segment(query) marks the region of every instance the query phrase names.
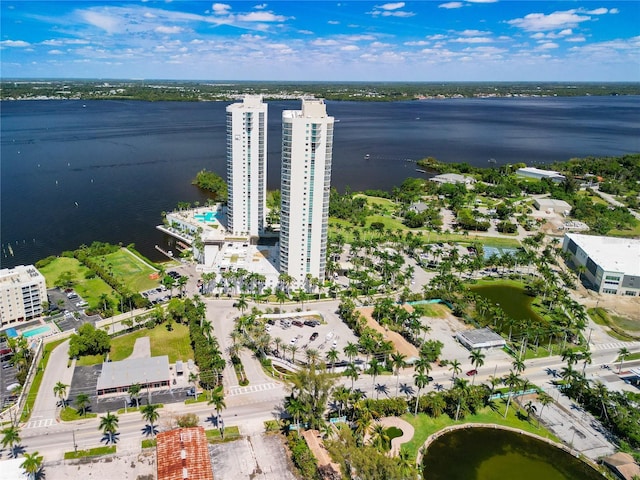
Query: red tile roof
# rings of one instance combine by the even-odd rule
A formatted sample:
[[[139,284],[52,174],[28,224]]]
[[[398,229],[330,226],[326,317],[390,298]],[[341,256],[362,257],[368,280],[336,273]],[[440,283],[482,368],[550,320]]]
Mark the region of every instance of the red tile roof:
[[[208,444],[203,426],[190,428],[180,428],[164,432],[158,433],[157,438],[157,480],[213,480],[213,473],[208,450]]]

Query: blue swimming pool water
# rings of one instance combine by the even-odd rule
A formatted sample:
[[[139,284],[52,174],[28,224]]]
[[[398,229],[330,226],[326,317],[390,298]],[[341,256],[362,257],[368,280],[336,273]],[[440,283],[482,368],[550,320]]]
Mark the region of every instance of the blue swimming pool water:
[[[45,333],[47,333],[51,330],[51,326],[44,325],[33,329],[22,332],[22,336],[26,337],[24,338],[29,338],[33,336]]]
[[[6,333],[9,338],[14,338],[18,336],[18,334],[15,328],[10,328],[6,330]]]
[[[215,220],[216,218],[216,213],[214,212],[209,211],[202,214],[195,214],[194,217],[196,219],[200,222],[211,222]]]

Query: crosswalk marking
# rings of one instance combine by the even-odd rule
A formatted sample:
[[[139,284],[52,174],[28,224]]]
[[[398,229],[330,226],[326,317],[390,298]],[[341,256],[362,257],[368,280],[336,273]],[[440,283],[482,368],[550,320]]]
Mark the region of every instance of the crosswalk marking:
[[[48,418],[50,419],[33,420],[29,421],[23,428],[25,429],[32,428],[42,428],[50,426],[54,424],[55,423],[54,419]]]
[[[230,387],[228,394],[230,396],[239,395],[264,391],[275,389],[277,385],[272,382],[268,383],[258,384],[253,385]]]
[[[600,344],[591,346],[592,350],[610,350],[619,349],[624,347],[629,348],[640,347],[640,342],[610,342],[612,343]]]

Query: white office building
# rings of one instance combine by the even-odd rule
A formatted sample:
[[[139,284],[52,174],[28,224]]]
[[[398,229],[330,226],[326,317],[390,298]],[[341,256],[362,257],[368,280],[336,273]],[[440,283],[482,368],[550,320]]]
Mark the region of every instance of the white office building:
[[[325,272],[333,135],[334,118],[327,115],[324,99],[303,99],[301,110],[283,111],[281,186],[280,272],[290,275],[294,279],[293,288],[302,288],[306,286],[308,275],[324,281]]]
[[[33,265],[25,266],[20,265],[13,268],[0,270],[0,327],[32,319],[41,315],[43,310],[42,303],[47,301],[46,282],[44,277]]]
[[[529,178],[537,179],[539,180],[547,178],[551,180],[555,183],[559,183],[565,180],[565,176],[556,171],[546,170],[533,167],[524,167],[516,170],[516,175]]]
[[[267,104],[262,102],[262,95],[246,95],[242,103],[230,104],[226,109],[227,115],[227,172],[228,194],[228,229],[233,235],[258,237],[264,230],[266,218],[266,201],[267,135]]]
[[[599,293],[614,294],[629,296],[638,296],[640,292],[640,240],[636,239],[586,235],[582,234],[569,233],[564,236],[563,251],[570,253],[571,259],[577,268],[584,267],[584,275]]]

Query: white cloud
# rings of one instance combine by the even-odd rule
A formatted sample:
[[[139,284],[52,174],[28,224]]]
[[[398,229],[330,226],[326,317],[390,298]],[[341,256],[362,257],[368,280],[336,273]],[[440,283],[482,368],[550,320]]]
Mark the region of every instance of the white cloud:
[[[384,10],[396,10],[404,7],[406,3],[402,2],[398,2],[394,3],[388,3],[378,6],[374,7],[376,8]]]
[[[619,9],[617,8],[613,8],[609,10],[609,13],[612,14],[617,14],[619,13]]]
[[[606,8],[596,8],[598,9],[591,10],[586,12],[587,14],[594,15],[603,15],[608,13],[608,9]]]
[[[252,12],[245,14],[238,15],[237,18],[238,20],[248,22],[282,22],[287,20],[287,17],[280,15],[276,15],[271,12]]]
[[[487,31],[483,31],[471,29],[467,29],[457,33],[464,36],[481,36],[491,34],[491,32]]]
[[[373,11],[367,13],[374,16],[383,16],[387,17],[391,16],[396,17],[410,17],[415,15],[415,13],[401,10],[400,9],[405,7],[405,2],[397,2],[393,3],[388,3],[381,5],[375,5]]]
[[[335,46],[339,44],[340,43],[335,40],[329,39],[317,39],[311,42],[311,43],[316,46]]]
[[[298,33],[305,35],[313,35],[314,33],[313,31],[307,30],[298,30]]]
[[[60,55],[64,54],[64,52],[60,50],[56,49],[54,49],[49,51],[48,50],[48,54],[53,55]]]
[[[221,3],[214,3],[211,8],[214,14],[223,15],[228,14],[232,7],[230,5]]]
[[[375,41],[370,44],[370,47],[378,49],[381,48],[386,48],[393,47],[393,45],[386,43]]]
[[[578,36],[566,38],[566,41],[569,42],[585,42],[586,40],[586,38],[582,35],[578,35]]]
[[[457,9],[463,7],[463,2],[453,1],[449,2],[438,5],[438,8],[451,9]]]
[[[538,46],[537,49],[541,50],[545,50],[554,49],[558,48],[560,46],[556,43],[552,42],[547,42]]]
[[[81,12],[81,16],[86,22],[111,34],[121,31],[123,22],[120,17],[109,15],[109,14],[91,10],[86,10]]]
[[[468,43],[472,44],[483,43],[491,43],[494,41],[490,38],[486,37],[461,37],[454,39],[450,40],[450,42],[461,43]]]
[[[442,40],[446,38],[446,36],[441,34],[435,34],[426,37],[427,39],[433,41]]]
[[[5,41],[0,41],[0,46],[5,47],[10,47],[23,48],[31,46],[32,45],[28,42],[20,40],[3,40]]]
[[[262,10],[266,8],[267,6],[267,4],[265,3],[263,4],[256,5],[252,8],[259,10]]]
[[[515,19],[507,21],[508,24],[524,29],[526,31],[546,31],[574,27],[585,21],[591,20],[591,16],[579,15],[577,10],[569,10],[567,11],[558,11],[547,15],[540,13],[531,13],[522,18]]]
[[[404,42],[403,45],[410,46],[424,46],[429,45],[430,42],[422,40],[420,41],[412,41]]]
[[[472,3],[495,3],[499,1],[497,0],[466,0],[467,2]]]
[[[180,27],[176,26],[159,26],[154,29],[155,32],[163,34],[177,34],[182,32],[184,30]]]
[[[339,21],[333,20],[329,20],[327,23],[331,25],[339,25],[340,23]]]
[[[572,29],[565,29],[559,32],[558,33],[559,36],[565,36],[572,35],[573,33]]]
[[[359,47],[355,45],[347,45],[340,48],[341,51],[358,51],[359,49]]]

